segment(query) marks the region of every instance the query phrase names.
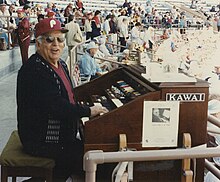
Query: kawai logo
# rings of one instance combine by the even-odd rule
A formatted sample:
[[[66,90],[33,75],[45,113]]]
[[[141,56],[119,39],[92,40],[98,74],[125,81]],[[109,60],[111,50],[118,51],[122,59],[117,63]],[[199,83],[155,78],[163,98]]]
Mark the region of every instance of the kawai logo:
[[[205,101],[205,93],[167,93],[166,96],[166,100],[169,101],[177,101],[192,102],[200,102]]]

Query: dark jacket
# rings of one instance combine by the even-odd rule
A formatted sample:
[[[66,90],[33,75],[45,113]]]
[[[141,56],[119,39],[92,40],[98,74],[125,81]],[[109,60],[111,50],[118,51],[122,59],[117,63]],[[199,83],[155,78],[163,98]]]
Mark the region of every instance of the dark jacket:
[[[108,33],[117,33],[117,24],[113,21],[115,20],[110,20],[109,22],[110,28],[110,32]]]
[[[92,39],[101,35],[101,31],[100,33],[101,30],[100,27],[98,27],[95,21],[96,20],[92,20],[91,22],[92,32]]]
[[[20,7],[21,6],[31,3],[27,0],[19,0]]]
[[[89,107],[70,103],[66,89],[61,79],[51,67],[49,63],[42,58],[37,52],[29,58],[28,62],[24,64],[18,72],[17,83],[17,107],[18,130],[20,138],[26,152],[33,154],[35,152],[42,150],[49,145],[59,149],[63,148],[73,142],[76,138],[80,118],[86,116],[90,116],[90,111]],[[60,60],[60,63],[64,69],[69,79],[70,79],[66,64]]]

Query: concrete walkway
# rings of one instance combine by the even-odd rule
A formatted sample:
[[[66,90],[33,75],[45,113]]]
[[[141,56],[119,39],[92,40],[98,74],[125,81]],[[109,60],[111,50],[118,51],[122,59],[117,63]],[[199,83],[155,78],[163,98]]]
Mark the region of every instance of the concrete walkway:
[[[8,76],[3,79],[0,80],[0,107],[1,105],[0,114],[1,118],[0,119],[0,152],[2,152],[2,150],[8,139],[12,131],[16,129],[17,125],[16,116],[16,107],[17,109],[16,102],[16,80],[17,72],[13,72]]]

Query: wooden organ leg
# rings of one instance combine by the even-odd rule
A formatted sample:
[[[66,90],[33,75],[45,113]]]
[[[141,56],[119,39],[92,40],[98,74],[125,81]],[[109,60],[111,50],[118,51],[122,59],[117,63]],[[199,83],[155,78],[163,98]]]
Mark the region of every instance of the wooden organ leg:
[[[190,168],[190,159],[183,159],[182,162],[182,171],[181,182],[192,182],[193,180],[193,172]],[[183,147],[186,148],[191,148],[191,135],[188,133],[184,133],[183,136]]]
[[[126,134],[120,134],[119,137],[119,151],[122,151],[127,149],[127,141]]]
[[[127,170],[128,162],[123,162],[119,163],[116,167],[117,168],[115,172],[115,178],[114,182],[128,182],[128,174]],[[126,151],[127,149],[127,141],[126,134],[120,134],[119,137],[119,151]]]

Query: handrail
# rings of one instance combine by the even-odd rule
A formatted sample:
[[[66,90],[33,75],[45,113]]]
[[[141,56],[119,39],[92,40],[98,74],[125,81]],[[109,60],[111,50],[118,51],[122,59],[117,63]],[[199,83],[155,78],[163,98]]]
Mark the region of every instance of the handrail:
[[[112,163],[130,161],[147,161],[168,160],[175,160],[191,158],[201,158],[216,157],[220,156],[220,147],[207,148],[197,147],[192,147],[194,148],[185,149],[181,149],[159,150],[138,151],[116,152],[104,152],[100,150],[94,151],[89,151],[85,153],[84,158],[84,171],[86,172],[85,181],[86,182],[95,182],[96,176],[96,174],[97,164]]]
[[[111,56],[107,57],[109,58],[102,57],[104,58],[94,56],[94,59],[98,59],[104,61],[110,62],[111,63],[115,63],[119,65],[123,65],[123,63],[117,61],[111,60]],[[77,52],[78,55],[82,55],[85,53],[79,52]]]
[[[11,16],[0,15],[0,18],[12,18],[10,17],[14,18],[18,18],[18,16],[13,16],[15,15]],[[37,16],[27,16],[25,17],[32,18],[37,18]]]
[[[107,44],[119,47],[124,48],[126,48],[126,46],[121,46],[123,45],[116,44],[109,42],[107,42]]]
[[[108,59],[106,58],[94,57],[95,59],[99,59],[100,60],[109,62],[119,64],[117,65],[122,65],[124,64],[110,59],[112,57],[108,57]]]
[[[50,0],[44,1],[46,0],[28,0],[31,2],[37,3],[35,2],[45,3],[45,4],[49,2],[56,3],[56,4],[60,4],[69,5],[67,4],[72,3],[70,2],[66,1],[68,2],[62,1],[58,1]]]
[[[220,134],[220,119],[218,119],[218,118],[211,115],[208,115],[208,121],[214,125],[218,127],[216,128],[209,128],[208,126],[207,131],[209,133],[216,134]],[[205,160],[205,168],[215,175],[220,181],[220,170],[212,163],[206,159]],[[217,144],[214,146],[218,146]]]

